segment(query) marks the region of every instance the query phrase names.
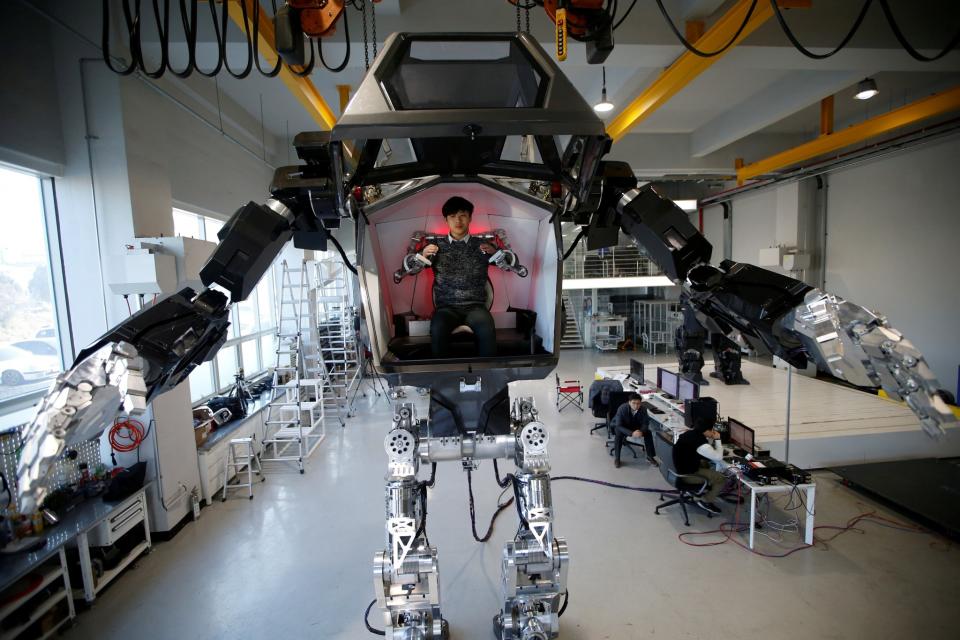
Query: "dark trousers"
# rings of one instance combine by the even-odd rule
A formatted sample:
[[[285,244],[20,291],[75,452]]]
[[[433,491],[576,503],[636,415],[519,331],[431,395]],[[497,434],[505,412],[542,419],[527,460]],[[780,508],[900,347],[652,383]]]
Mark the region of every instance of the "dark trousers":
[[[614,444],[615,450],[614,454],[615,460],[619,461],[621,456],[621,452],[625,439],[632,436],[634,430],[627,428],[615,426],[615,439]],[[651,431],[645,429],[642,434],[647,457],[654,457],[654,444]]]
[[[483,357],[496,355],[496,336],[494,320],[490,312],[484,306],[477,305],[473,306],[446,306],[436,309],[431,322],[432,353],[436,357],[447,357],[451,333],[457,326],[466,325],[472,330],[477,343],[477,355]]]

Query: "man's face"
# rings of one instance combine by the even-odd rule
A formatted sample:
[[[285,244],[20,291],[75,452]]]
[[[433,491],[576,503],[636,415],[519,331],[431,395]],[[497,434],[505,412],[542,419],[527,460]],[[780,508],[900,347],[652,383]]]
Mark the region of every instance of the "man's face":
[[[465,211],[460,211],[445,217],[451,235],[455,238],[460,238],[468,233],[469,226],[471,219],[471,214]]]
[[[631,410],[635,412],[639,410],[641,406],[641,400],[634,399],[629,401],[629,405],[631,408]]]

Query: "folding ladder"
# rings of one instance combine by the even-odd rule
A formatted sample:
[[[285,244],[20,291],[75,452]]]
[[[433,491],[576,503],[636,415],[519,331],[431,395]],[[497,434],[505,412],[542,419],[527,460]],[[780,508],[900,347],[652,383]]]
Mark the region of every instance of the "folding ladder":
[[[296,461],[300,473],[304,473],[303,460],[317,448],[325,436],[323,390],[328,381],[322,377],[305,377],[305,357],[311,347],[304,341],[305,325],[309,326],[309,271],[305,260],[298,269],[290,268],[284,259],[278,310],[277,358],[273,374],[272,394],[263,425],[263,462]]]

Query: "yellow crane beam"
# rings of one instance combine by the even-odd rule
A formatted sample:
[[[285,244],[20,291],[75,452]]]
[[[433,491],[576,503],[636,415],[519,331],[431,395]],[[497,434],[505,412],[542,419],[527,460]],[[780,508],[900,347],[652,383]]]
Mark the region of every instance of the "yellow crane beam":
[[[769,2],[760,0],[756,5],[747,23],[733,45],[722,54],[709,58],[701,57],[686,51],[649,86],[609,123],[605,131],[615,142],[650,115],[774,15]],[[753,0],[740,0],[694,43],[698,49],[706,51],[717,50],[729,41],[744,22]],[[779,0],[779,6],[794,8],[809,6],[809,0]]]
[[[740,184],[749,179],[769,173],[855,144],[876,136],[940,115],[960,110],[960,85],[953,88],[916,101],[842,130],[822,135],[811,141],[756,162],[737,168],[737,179]]]
[[[307,112],[320,127],[327,130],[332,129],[337,119],[331,108],[320,94],[309,78],[296,75],[284,64],[278,76],[293,96],[297,99]],[[275,47],[275,36],[274,27],[266,11],[262,9],[259,13],[258,28],[258,43],[261,54],[271,68],[276,62],[278,54]],[[246,5],[248,19],[252,24],[254,4],[260,0],[226,0],[230,18],[242,29],[249,28],[252,34],[252,25],[245,28],[241,3]]]

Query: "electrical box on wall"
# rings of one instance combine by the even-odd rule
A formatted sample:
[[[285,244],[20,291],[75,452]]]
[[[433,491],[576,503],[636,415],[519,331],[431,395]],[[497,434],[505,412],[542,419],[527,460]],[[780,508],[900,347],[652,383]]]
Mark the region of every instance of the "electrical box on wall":
[[[780,246],[760,249],[758,260],[758,266],[765,267],[777,267],[781,266],[781,260],[785,252],[785,248]]]
[[[176,287],[177,281],[176,262],[173,256],[153,252],[147,249],[129,249],[127,253],[117,258],[117,272],[109,285],[112,292],[117,295],[160,294],[172,291]]]
[[[810,267],[810,258],[809,254],[799,253],[791,253],[783,256],[781,264],[783,268],[789,271],[795,271],[807,269]]]
[[[760,249],[758,260],[758,266],[767,267],[780,267],[785,270],[790,271],[798,271],[810,268],[810,255],[805,253],[798,252],[796,248],[781,246]]]
[[[136,245],[129,246],[126,253],[117,259],[118,270],[110,284],[111,291],[118,295],[144,295],[173,293],[187,286],[199,291],[204,288],[199,275],[201,269],[215,248],[216,243],[190,238],[176,237],[136,238]]]
[[[177,290],[186,287],[190,287],[197,291],[202,290],[204,286],[200,278],[200,271],[217,246],[214,242],[185,237],[160,237],[158,238],[139,238],[138,241],[141,247],[151,249],[164,254],[174,256],[176,263]]]

